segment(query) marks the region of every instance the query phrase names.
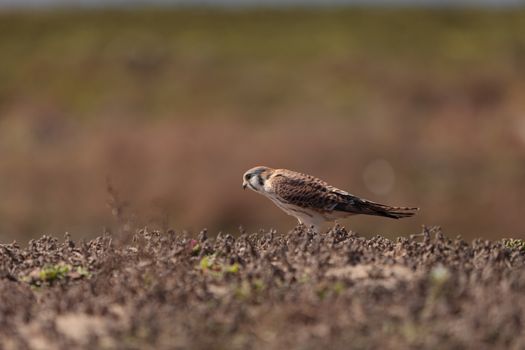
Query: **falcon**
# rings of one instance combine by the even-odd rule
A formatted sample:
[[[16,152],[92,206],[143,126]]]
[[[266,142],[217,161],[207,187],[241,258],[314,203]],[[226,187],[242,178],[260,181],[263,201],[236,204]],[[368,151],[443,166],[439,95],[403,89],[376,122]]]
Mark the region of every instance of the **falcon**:
[[[272,202],[289,215],[293,216],[302,224],[308,227],[313,227],[314,231],[319,232],[319,228],[322,223],[336,220],[359,214],[379,216],[395,219],[413,216],[419,208],[411,207],[396,207],[382,204],[363,199],[330,185],[324,181],[313,176],[285,169],[274,169],[264,166],[257,166],[245,172],[243,176],[243,189],[248,188],[269,198]]]

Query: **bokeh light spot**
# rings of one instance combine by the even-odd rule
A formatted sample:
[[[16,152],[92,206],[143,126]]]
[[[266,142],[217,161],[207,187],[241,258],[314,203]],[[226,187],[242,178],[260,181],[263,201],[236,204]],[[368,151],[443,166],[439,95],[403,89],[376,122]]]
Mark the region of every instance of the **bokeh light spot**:
[[[376,159],[368,164],[365,168],[363,172],[363,178],[366,188],[375,194],[380,195],[385,195],[389,194],[392,190],[395,184],[395,173],[393,168],[389,162],[383,159]]]

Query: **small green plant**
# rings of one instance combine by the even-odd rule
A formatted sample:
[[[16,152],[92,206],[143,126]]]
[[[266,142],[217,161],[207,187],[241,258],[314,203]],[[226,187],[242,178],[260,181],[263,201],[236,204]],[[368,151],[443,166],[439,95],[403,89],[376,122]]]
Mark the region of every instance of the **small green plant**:
[[[90,277],[91,275],[91,274],[87,268],[81,266],[77,266],[75,270],[77,274],[81,277]]]
[[[521,239],[503,239],[503,245],[507,248],[520,251],[523,252],[525,252],[525,241]]]
[[[311,278],[308,274],[304,273],[305,274],[302,274],[298,280],[298,282],[304,284],[304,283],[308,283],[309,282]]]
[[[191,239],[189,243],[189,247],[191,251],[191,255],[194,256],[200,255],[199,254],[202,248],[198,241],[194,239]]]
[[[54,265],[46,266],[40,270],[39,275],[40,280],[44,282],[52,282],[59,279],[65,278],[66,276],[72,269],[71,265],[65,264]]]
[[[199,264],[201,271],[205,272],[209,270],[217,270],[217,269],[215,265],[215,258],[216,258],[215,254],[211,254],[213,255],[205,256],[201,259]]]
[[[442,287],[450,278],[451,277],[450,272],[447,268],[441,265],[439,265],[431,269],[429,276],[432,286],[432,287],[440,290]]]
[[[328,297],[334,297],[339,295],[343,293],[346,289],[345,284],[341,281],[335,281],[337,282],[322,285],[318,288],[316,289],[316,293],[317,297],[321,300],[323,300]]]
[[[452,277],[451,271],[446,267],[442,265],[437,265],[430,270],[428,276],[429,285],[429,289],[424,308],[422,312],[423,317],[428,318],[431,314],[436,304],[446,293]]]
[[[223,267],[223,271],[227,273],[236,274],[240,271],[239,270],[240,267],[238,263],[234,263],[234,264],[229,266],[225,266]]]
[[[40,286],[45,283],[50,284],[54,283],[56,281],[61,280],[66,278],[73,279],[77,279],[89,277],[91,276],[91,273],[85,268],[81,266],[74,267],[69,264],[61,263],[54,265],[46,265],[41,268],[33,270],[29,275],[22,277],[22,280],[34,286]]]
[[[343,282],[339,281],[336,281],[332,287],[333,291],[336,295],[338,295],[342,294],[345,290],[345,285]]]
[[[242,300],[248,299],[251,295],[252,293],[252,289],[249,282],[245,280],[244,280],[234,289],[235,296],[237,299]]]
[[[254,290],[258,292],[262,292],[266,287],[266,286],[263,280],[259,279],[255,279],[253,282],[253,286]]]
[[[225,274],[238,274],[240,270],[240,266],[237,262],[231,265],[223,264],[217,261],[215,253],[211,255],[205,256],[200,260],[198,268],[204,273],[209,273],[217,277],[221,277]]]

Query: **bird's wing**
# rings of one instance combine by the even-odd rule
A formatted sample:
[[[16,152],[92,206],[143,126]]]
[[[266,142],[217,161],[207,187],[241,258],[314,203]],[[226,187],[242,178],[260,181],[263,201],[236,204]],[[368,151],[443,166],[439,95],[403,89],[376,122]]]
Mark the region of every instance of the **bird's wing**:
[[[332,191],[333,188],[323,181],[312,176],[290,171],[278,171],[271,179],[271,185],[275,196],[281,201],[285,203],[295,205],[301,207],[315,209],[321,211],[331,211],[339,204],[344,204],[341,200],[341,195]]]
[[[273,191],[280,201],[301,207],[309,208],[324,212],[330,212],[334,211],[352,214],[360,214],[382,216],[399,219],[400,218],[412,216],[418,208],[399,207],[395,207],[373,202],[353,195],[347,192],[334,187],[319,179],[309,175],[283,170],[275,174],[271,179]]]

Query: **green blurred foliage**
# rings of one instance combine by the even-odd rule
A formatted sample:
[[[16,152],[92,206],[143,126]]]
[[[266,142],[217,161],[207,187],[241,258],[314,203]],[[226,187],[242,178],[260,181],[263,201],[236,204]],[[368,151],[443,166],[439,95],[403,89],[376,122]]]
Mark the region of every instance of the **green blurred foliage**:
[[[523,72],[522,62],[525,58],[525,12],[400,10],[375,10],[307,11],[167,11],[163,10],[20,13],[3,13],[0,18],[0,106],[6,108],[19,99],[34,103],[50,103],[78,118],[97,118],[98,112],[115,109],[127,114],[149,113],[153,117],[209,114],[209,106],[213,105],[216,115],[231,116],[230,110],[259,115],[270,113],[277,109],[294,106],[314,97],[321,88],[330,91],[317,98],[324,107],[340,113],[366,108],[366,104],[378,93],[375,80],[382,80],[384,75],[419,75],[432,80],[432,85],[440,86],[470,79],[475,75],[506,76]]]

